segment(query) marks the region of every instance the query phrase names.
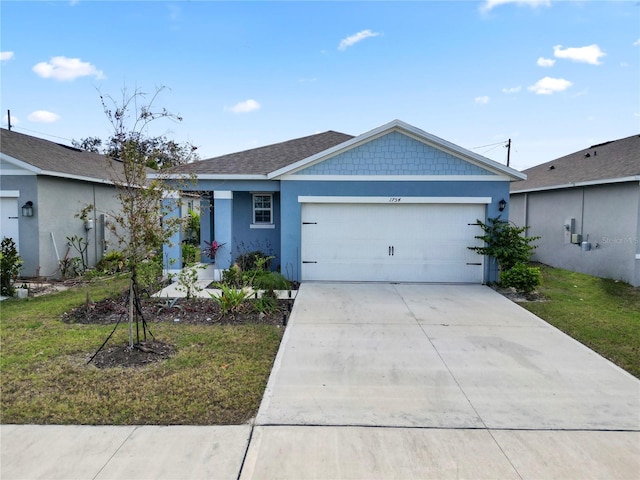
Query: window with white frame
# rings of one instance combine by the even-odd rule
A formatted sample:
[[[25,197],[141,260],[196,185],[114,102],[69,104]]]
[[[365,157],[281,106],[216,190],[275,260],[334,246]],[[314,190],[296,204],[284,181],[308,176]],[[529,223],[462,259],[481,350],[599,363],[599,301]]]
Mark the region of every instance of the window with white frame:
[[[253,221],[254,225],[269,225],[273,224],[273,195],[271,194],[257,193],[253,195]]]

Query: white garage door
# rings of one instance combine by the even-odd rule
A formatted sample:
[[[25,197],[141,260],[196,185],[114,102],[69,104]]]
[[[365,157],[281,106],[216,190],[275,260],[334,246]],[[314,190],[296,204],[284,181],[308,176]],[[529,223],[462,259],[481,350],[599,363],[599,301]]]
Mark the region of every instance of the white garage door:
[[[17,250],[19,247],[19,241],[18,234],[19,228],[18,223],[19,219],[18,214],[18,202],[17,198],[10,198],[2,197],[0,200],[0,240],[5,237],[8,237],[14,240]]]
[[[474,236],[483,234],[476,219],[485,219],[485,204],[397,204],[303,203],[302,208],[302,280],[354,281],[442,282],[447,283],[483,283],[483,257],[472,251],[467,247],[483,244]]]

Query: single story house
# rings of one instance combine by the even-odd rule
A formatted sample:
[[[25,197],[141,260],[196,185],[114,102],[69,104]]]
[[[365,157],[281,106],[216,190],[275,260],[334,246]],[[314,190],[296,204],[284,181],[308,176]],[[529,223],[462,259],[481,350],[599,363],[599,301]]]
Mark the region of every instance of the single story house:
[[[534,259],[549,265],[596,276],[625,281],[634,286],[640,286],[640,134],[599,144],[525,170],[528,179],[511,185],[509,219],[519,226],[530,226],[528,234],[542,237],[535,243],[539,246],[534,252]]]
[[[88,242],[85,259],[89,266],[95,266],[109,247],[117,247],[116,242],[105,225],[111,213],[119,211],[120,207],[116,189],[111,179],[112,169],[121,170],[121,164],[109,161],[104,156],[6,129],[0,129],[0,237],[9,237],[13,239],[24,262],[21,277],[59,278],[61,274],[60,262],[66,258],[79,257],[79,253],[67,245],[67,237],[78,236]],[[94,206],[86,215],[86,222],[77,217],[87,206]]]
[[[214,261],[217,275],[232,264],[238,255],[254,249],[275,255],[274,266],[291,280],[480,283],[497,280],[496,266],[466,247],[480,245],[475,236],[483,234],[476,221],[500,215],[508,216],[509,182],[526,179],[524,174],[437,137],[399,120],[395,120],[356,137],[331,131],[192,163],[178,168],[174,173],[177,177],[187,174],[195,178],[191,189],[201,192],[201,227],[202,245],[215,240],[220,246]],[[177,242],[165,247],[166,269],[179,269]]]

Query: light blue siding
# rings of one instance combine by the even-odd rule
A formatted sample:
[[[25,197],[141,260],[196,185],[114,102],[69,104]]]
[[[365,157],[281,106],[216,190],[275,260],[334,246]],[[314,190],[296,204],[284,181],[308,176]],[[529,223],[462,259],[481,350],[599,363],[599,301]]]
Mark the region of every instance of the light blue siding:
[[[253,201],[251,192],[234,192],[233,227],[232,257],[234,261],[241,254],[253,251],[260,251],[268,255],[273,255],[277,257],[271,263],[272,268],[277,268],[280,263],[280,196],[277,192],[273,194],[272,203],[272,211],[274,228],[250,228],[253,221]]]
[[[306,168],[296,173],[298,175],[449,175],[492,175],[493,173],[472,163],[463,160],[450,154],[409,137],[398,132],[392,132],[381,137],[337,155],[329,159]]]
[[[177,231],[169,240],[169,242],[163,245],[163,269],[166,271],[175,271],[182,268],[181,232]],[[163,209],[165,213],[164,218],[167,219],[171,219],[179,217],[180,213],[180,207],[175,199],[165,199],[163,202]]]
[[[221,269],[226,269],[231,266],[233,242],[233,209],[234,199],[228,199],[214,198],[214,239],[221,246],[218,250],[216,256],[216,268]]]

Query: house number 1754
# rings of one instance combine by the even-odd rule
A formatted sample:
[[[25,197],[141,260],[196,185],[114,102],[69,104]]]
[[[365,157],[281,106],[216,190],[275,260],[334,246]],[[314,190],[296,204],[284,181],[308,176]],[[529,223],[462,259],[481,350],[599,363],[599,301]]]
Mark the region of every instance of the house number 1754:
[[[401,201],[401,197],[389,197],[389,203],[400,203]]]

